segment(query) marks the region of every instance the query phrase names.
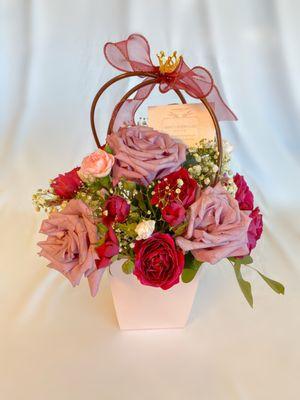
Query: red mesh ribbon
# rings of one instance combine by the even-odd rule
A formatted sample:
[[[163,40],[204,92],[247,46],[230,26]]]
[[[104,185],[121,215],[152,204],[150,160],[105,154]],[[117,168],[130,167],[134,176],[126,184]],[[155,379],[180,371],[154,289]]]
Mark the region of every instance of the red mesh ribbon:
[[[161,73],[158,66],[153,65],[150,55],[150,47],[146,38],[138,34],[131,34],[127,40],[114,43],[109,42],[104,45],[104,53],[107,60],[112,66],[123,72],[145,72],[153,74],[153,77],[146,77],[145,80],[156,78],[159,85],[159,89],[161,93],[165,93],[172,89],[182,90],[191,96],[198,99],[206,98],[213,108],[218,120],[237,120],[236,116],[223,101],[210,73],[205,68],[198,66],[191,69],[187,66],[182,57],[176,69],[170,73]],[[150,84],[138,90],[133,99],[126,100],[120,109],[114,123],[113,130],[117,130],[120,126],[129,125],[134,125],[134,116],[136,111],[143,101],[149,96],[155,85],[156,84]]]

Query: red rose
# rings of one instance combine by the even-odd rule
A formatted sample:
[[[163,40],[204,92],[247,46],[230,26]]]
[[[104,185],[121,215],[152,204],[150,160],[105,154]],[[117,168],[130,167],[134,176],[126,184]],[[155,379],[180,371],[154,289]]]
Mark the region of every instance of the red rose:
[[[184,208],[187,208],[194,202],[198,185],[195,179],[191,178],[187,170],[182,168],[166,176],[161,182],[156,184],[153,190],[154,194],[151,200],[151,204],[154,205],[158,204],[159,208],[163,206],[163,200],[167,201],[166,202],[174,200],[180,200]]]
[[[182,252],[176,248],[175,243],[170,234],[154,233],[151,237],[145,240],[140,240],[135,242],[134,253],[135,251],[135,267],[133,272],[142,284],[155,287],[160,287],[165,290],[173,286],[179,282],[179,278],[182,272],[184,265],[184,256]]]
[[[110,197],[109,197],[105,203],[104,206],[104,210],[107,211],[103,213],[103,222],[107,225],[111,224],[113,222],[123,222],[126,220],[130,210],[130,206],[124,198],[120,196],[114,195]]]
[[[262,214],[260,214],[260,210],[257,206],[250,214],[249,216],[251,220],[248,230],[248,244],[249,252],[253,251],[251,250],[256,247],[256,242],[260,239],[263,229],[263,225]]]
[[[235,199],[237,200],[239,204],[239,208],[242,210],[253,210],[254,204],[254,200],[253,195],[248,186],[243,176],[242,176],[237,173],[234,177],[234,183],[235,183],[237,187],[237,191],[235,195]]]
[[[185,218],[185,209],[180,202],[176,201],[173,201],[169,203],[162,209],[162,216],[164,220],[174,227],[181,223]]]
[[[100,259],[96,260],[96,265],[97,269],[104,268],[108,266],[111,262],[111,258],[119,253],[119,247],[118,240],[112,227],[109,227],[107,232],[105,236],[105,242],[101,245],[95,248],[97,254],[99,258]]]
[[[82,181],[78,175],[77,172],[80,168],[78,167],[64,174],[59,174],[53,181],[50,186],[54,189],[55,194],[63,199],[70,199],[74,197],[82,183]]]

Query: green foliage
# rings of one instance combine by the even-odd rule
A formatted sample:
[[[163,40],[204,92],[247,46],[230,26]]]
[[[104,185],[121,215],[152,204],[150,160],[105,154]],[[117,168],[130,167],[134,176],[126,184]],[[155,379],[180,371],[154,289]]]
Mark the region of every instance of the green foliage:
[[[246,256],[242,258],[228,257],[228,260],[234,263],[234,264],[243,265],[248,265],[253,263],[253,260],[251,256],[249,255]]]
[[[191,252],[187,252],[185,255],[185,263],[184,268],[187,268],[192,269],[197,271],[203,263],[204,262],[198,261],[200,260],[195,259]]]
[[[237,280],[241,290],[245,297],[249,305],[253,308],[253,298],[252,294],[251,285],[248,281],[244,280],[241,273],[241,264],[236,263],[235,265],[234,263],[234,269]]]
[[[185,268],[182,273],[181,276],[182,282],[187,283],[191,282],[194,278],[197,273],[197,270],[188,268]]]
[[[113,151],[108,144],[106,144],[104,149],[107,153],[112,154],[113,154]]]
[[[181,278],[184,283],[187,283],[193,280],[197,272],[203,263],[203,262],[196,260],[191,253],[192,252],[188,252],[185,256],[185,263],[183,271],[181,275]]]
[[[174,232],[175,237],[176,236],[180,236],[185,232],[188,225],[188,222],[183,222],[183,223],[177,226]]]
[[[145,202],[144,196],[142,192],[140,190],[136,195],[135,197],[138,203],[139,208],[144,212],[147,212],[147,208]]]
[[[134,268],[134,262],[130,259],[129,259],[125,261],[122,266],[122,269],[125,274],[131,274],[133,272]]]
[[[107,189],[108,191],[111,187],[111,180],[109,175],[106,176],[98,179],[98,181],[101,187]]]
[[[284,286],[279,282],[271,279],[267,277],[251,265],[253,261],[250,255],[241,258],[229,257],[228,259],[234,268],[236,277],[239,285],[246,299],[252,308],[253,306],[253,299],[252,295],[251,286],[249,282],[243,279],[241,272],[241,266],[243,265],[248,267],[252,269],[258,273],[261,277],[276,293],[280,294],[284,294],[285,290]]]
[[[260,272],[256,270],[257,272],[262,278],[276,293],[284,295],[285,291],[285,287],[279,282],[271,279],[267,277]]]
[[[104,236],[107,232],[108,230],[107,226],[102,223],[98,223],[97,225],[97,229],[100,236]]]

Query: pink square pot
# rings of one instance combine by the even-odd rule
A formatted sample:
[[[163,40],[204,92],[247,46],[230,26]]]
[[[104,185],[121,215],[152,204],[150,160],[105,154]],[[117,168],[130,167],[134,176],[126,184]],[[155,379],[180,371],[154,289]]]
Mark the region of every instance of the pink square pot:
[[[183,328],[187,323],[197,289],[199,280],[199,271],[192,282],[186,284],[181,282],[168,290],[142,285],[133,274],[127,275],[122,271],[122,265],[123,261],[117,261],[111,265],[109,277],[113,300],[120,329],[125,330]]]

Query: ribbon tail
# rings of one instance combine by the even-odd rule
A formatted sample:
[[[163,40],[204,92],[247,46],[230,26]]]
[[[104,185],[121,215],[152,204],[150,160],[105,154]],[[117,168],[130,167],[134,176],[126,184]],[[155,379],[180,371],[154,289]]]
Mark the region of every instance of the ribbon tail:
[[[129,99],[124,102],[117,113],[116,118],[113,125],[113,131],[116,132],[121,127],[135,125],[134,117],[137,110],[140,106],[150,94],[156,84],[152,84],[143,87],[138,90],[135,95],[133,99]],[[153,78],[147,78],[143,81],[146,81]]]
[[[211,91],[206,98],[212,107],[219,122],[220,121],[232,121],[237,120],[237,117],[225,103],[222,98],[219,92],[219,91],[215,85],[213,85],[213,87]]]

